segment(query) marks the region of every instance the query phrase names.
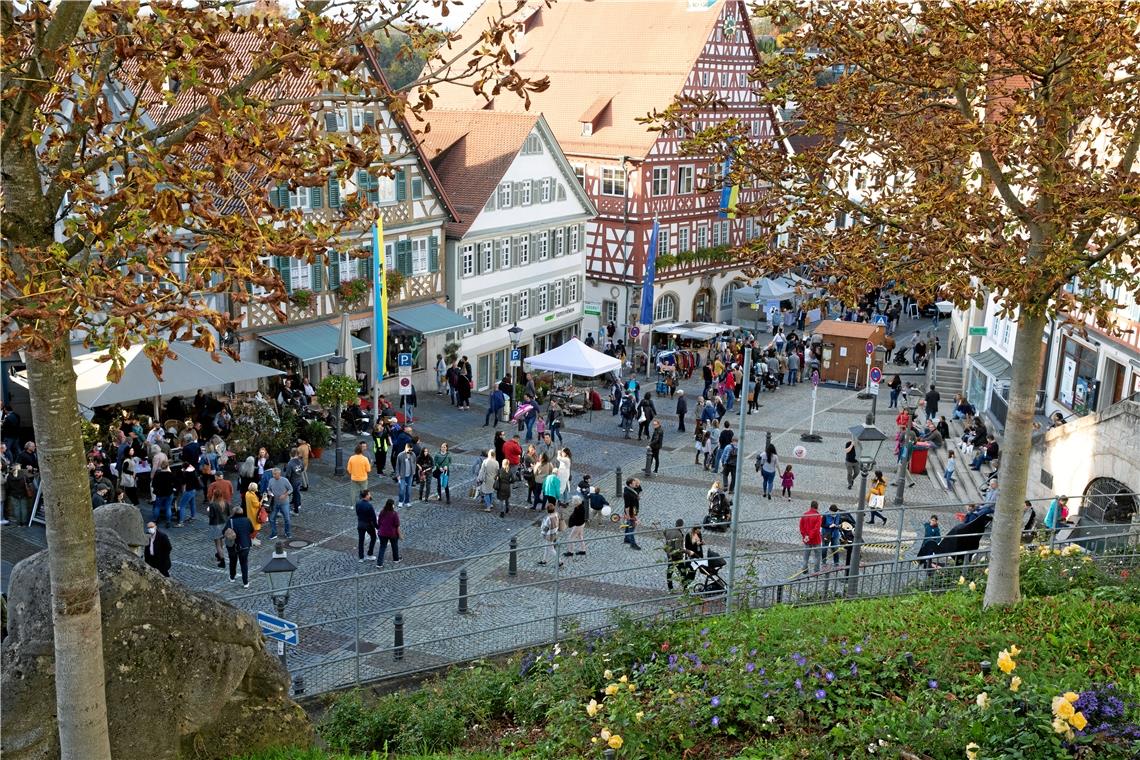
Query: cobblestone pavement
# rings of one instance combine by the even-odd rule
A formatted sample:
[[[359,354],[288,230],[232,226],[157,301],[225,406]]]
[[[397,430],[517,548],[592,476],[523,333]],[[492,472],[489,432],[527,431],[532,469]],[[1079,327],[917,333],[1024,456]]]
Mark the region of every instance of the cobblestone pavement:
[[[572,483],[588,472],[619,513],[621,497],[615,495],[615,468],[643,482],[641,553],[623,545],[620,524],[595,517],[587,527],[588,554],[567,559],[564,567],[540,566],[538,514],[515,505],[505,519],[480,511],[466,493],[473,480],[470,464],[492,444],[492,428],[483,428],[484,410],[458,411],[444,397],[423,392],[413,428],[430,447],[448,440],[454,457],[451,505],[416,501],[402,512],[401,563],[386,562],[384,570],[356,560],[355,514],[348,502],[348,480],[332,476],[333,450],[314,463],[300,516],[294,516],[288,555],[298,566],[285,616],[301,625],[301,644],[290,652],[290,669],[306,678],[309,693],[389,673],[419,669],[548,640],[555,630],[605,625],[615,607],[640,615],[679,610],[691,602],[665,591],[661,529],[679,518],[698,523],[708,510],[705,494],[715,475],[694,464],[691,411],[686,433],[676,433],[675,401],[657,402],[666,436],[658,474],[643,475],[645,442],[624,438],[609,410],[567,419],[563,436],[574,457]],[[746,417],[736,576],[744,582],[767,586],[798,577],[803,559],[797,521],[811,499],[855,512],[859,484],[848,491],[842,453],[849,426],[861,423],[871,404],[845,389],[820,386],[814,428],[823,442],[807,444],[804,459],[791,455],[811,421],[811,383],[761,395],[762,408]],[[272,611],[267,580],[260,570],[273,551],[267,528],[250,556],[251,577],[248,591],[216,567],[203,516],[170,534],[174,545],[173,577],[195,589],[215,593],[250,611]],[[888,525],[865,526],[864,562],[887,562],[898,558],[892,544],[901,539],[902,555],[913,555],[916,533],[932,512],[947,518],[960,509],[933,470],[906,489],[906,507],[889,513]],[[752,459],[764,446],[766,433],[797,475],[792,499],[763,499]],[[3,532],[5,561],[15,561],[43,543],[43,530],[6,526]],[[877,420],[890,437],[878,458],[893,483],[894,410],[887,410],[885,393]],[[376,505],[397,494],[393,480],[373,474],[370,481]],[[404,658],[393,661],[394,616],[403,614]],[[728,557],[730,534],[706,532],[707,547]],[[467,614],[459,613],[459,572],[466,571],[469,594]],[[518,541],[517,576],[508,575],[507,546],[512,536]],[[700,391],[699,373],[683,385],[692,403]],[[341,441],[347,457],[357,439],[346,435]],[[523,486],[515,486],[516,499],[524,500]],[[727,417],[738,428],[738,409]],[[915,329],[904,321],[900,336]],[[352,642],[360,640],[358,658]]]

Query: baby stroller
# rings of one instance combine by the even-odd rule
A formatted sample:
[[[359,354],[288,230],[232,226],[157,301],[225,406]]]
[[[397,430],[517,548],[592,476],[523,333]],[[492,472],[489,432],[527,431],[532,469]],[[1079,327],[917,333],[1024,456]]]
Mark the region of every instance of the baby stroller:
[[[726,531],[731,525],[732,506],[731,500],[724,492],[720,492],[710,501],[709,510],[703,520],[704,529],[722,532]]]
[[[893,364],[900,366],[908,366],[910,362],[907,357],[910,350],[909,347],[899,347],[895,352],[892,358]]]
[[[727,586],[725,582],[719,575],[720,570],[726,566],[726,562],[718,553],[708,550],[706,559],[692,560],[690,564],[693,571],[700,580],[701,585],[697,593],[713,595],[727,592]]]

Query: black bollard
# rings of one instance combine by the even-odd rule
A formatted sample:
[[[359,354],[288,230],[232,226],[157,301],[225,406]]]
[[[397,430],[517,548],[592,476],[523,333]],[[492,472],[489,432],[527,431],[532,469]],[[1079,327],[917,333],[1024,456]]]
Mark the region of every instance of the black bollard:
[[[516,536],[511,536],[509,543],[508,576],[513,577],[517,576],[517,548],[518,542]]]
[[[645,452],[645,459],[644,474],[647,476],[651,475],[652,455],[652,449],[647,446]]]
[[[404,625],[402,613],[396,613],[394,620],[394,644],[393,657],[394,661],[402,661],[404,652]]]
[[[468,610],[468,577],[466,569],[461,569],[459,576],[459,593],[458,612],[461,614],[467,614]]]
[[[623,494],[623,490],[622,471],[620,467],[617,467],[615,474],[615,497],[621,497]]]

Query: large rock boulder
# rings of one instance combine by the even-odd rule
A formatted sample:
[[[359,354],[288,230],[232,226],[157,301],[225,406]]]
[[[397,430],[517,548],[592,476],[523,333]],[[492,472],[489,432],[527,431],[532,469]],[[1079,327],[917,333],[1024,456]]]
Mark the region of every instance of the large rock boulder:
[[[100,581],[108,716],[113,757],[161,760],[229,758],[267,747],[306,745],[312,740],[312,728],[304,711],[288,697],[289,675],[267,650],[254,619],[215,596],[191,591],[149,568],[117,532],[99,526],[96,531],[97,568]],[[3,642],[2,692],[5,705],[2,753],[6,760],[46,760],[59,757],[57,730],[49,573],[46,551],[20,562],[12,572],[9,603],[9,635]]]

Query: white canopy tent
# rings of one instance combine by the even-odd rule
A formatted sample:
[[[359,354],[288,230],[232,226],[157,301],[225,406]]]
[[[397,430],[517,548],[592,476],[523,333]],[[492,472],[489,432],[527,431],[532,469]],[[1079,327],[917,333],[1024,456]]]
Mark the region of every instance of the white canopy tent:
[[[621,361],[587,346],[576,337],[553,349],[524,360],[525,365],[530,369],[558,372],[589,377],[595,377],[610,372],[620,371]]]
[[[172,342],[170,348],[177,358],[167,359],[163,366],[163,379],[159,380],[152,371],[150,360],[143,352],[143,345],[134,345],[124,352],[125,364],[122,376],[116,384],[106,378],[111,366],[109,361],[97,361],[108,354],[108,350],[81,354],[73,358],[73,366],[77,376],[76,389],[79,404],[91,408],[107,405],[175,395],[237,382],[285,374],[281,371],[252,362],[236,361],[223,353],[219,363],[213,360],[210,353],[186,343]],[[17,384],[27,388],[27,378],[23,372],[12,376]]]

